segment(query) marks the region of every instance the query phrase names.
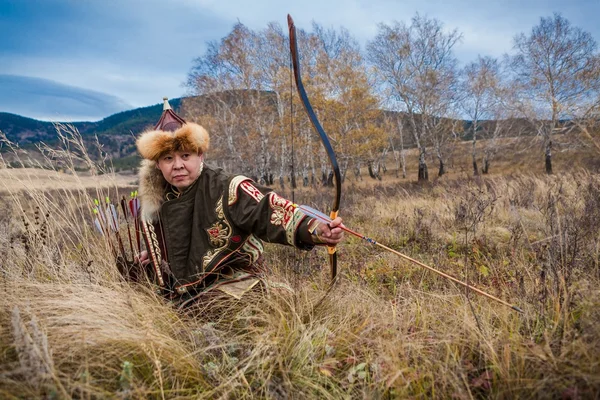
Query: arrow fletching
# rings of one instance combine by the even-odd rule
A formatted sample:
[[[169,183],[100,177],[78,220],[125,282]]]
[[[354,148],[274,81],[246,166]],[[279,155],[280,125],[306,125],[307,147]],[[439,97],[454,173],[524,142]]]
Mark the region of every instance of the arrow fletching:
[[[329,216],[309,206],[305,205],[296,205],[296,207],[302,211],[306,215],[317,219],[324,223],[329,224],[332,220]]]
[[[102,236],[104,236],[104,229],[103,231],[102,226],[98,218],[95,218],[94,220],[94,224],[95,226]]]
[[[113,231],[116,232],[118,231],[119,227],[118,221],[118,217],[114,205],[110,204],[106,207],[106,215],[108,220],[108,224]]]

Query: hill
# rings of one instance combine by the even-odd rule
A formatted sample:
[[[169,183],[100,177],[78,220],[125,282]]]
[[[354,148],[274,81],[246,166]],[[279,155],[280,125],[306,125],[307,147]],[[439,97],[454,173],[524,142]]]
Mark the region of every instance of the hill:
[[[78,130],[82,137],[92,158],[102,158],[108,154],[116,171],[133,169],[139,165],[139,159],[135,146],[135,136],[140,132],[155,124],[162,112],[162,103],[117,113],[97,122],[74,122],[69,124]],[[537,167],[541,145],[534,139],[535,133],[530,121],[522,119],[497,121],[478,121],[478,140],[479,158],[483,152],[497,154],[499,160],[511,159],[510,155],[516,155],[520,158],[533,155],[533,161]],[[174,110],[189,120],[194,121],[200,116],[221,116],[223,106],[233,109],[244,109],[248,102],[260,101],[264,109],[273,113],[274,118],[278,118],[277,97],[274,92],[238,91],[226,91],[215,94],[171,99],[170,103]],[[54,147],[58,140],[56,125],[52,122],[40,121],[13,114],[0,112],[0,130],[10,141],[18,143],[22,148],[32,147],[41,142]],[[567,121],[562,121],[563,128],[554,141],[556,157],[561,159],[568,155],[565,164],[579,164],[582,167],[597,171],[596,152],[591,157],[587,151],[599,146],[591,139],[583,136]],[[453,127],[459,134],[445,150],[445,161],[450,169],[458,170],[471,164],[470,158],[471,150],[466,145],[472,138],[472,122],[465,120],[447,120],[444,125]],[[403,147],[408,150],[416,146],[407,117],[404,113],[384,111],[379,122],[383,125],[386,120],[403,125]],[[432,143],[426,145],[432,150],[428,152],[428,165],[435,174],[436,156]],[[399,163],[397,152],[400,148],[399,143],[394,143],[395,152],[391,152],[387,163]],[[236,126],[234,135],[245,135],[244,126]],[[96,137],[101,145],[101,155],[94,144]],[[515,141],[497,140],[500,138],[515,138]],[[217,163],[221,161],[218,157],[212,161]],[[235,169],[244,168],[238,164]],[[509,165],[518,165],[514,161]],[[354,168],[360,168],[360,162]],[[395,137],[394,142],[401,141]],[[381,161],[385,164],[384,155]],[[576,163],[568,160],[579,160]]]
[[[96,122],[72,122],[68,123],[76,128],[84,136],[129,136],[155,124],[162,112],[162,103],[150,106],[138,108],[118,113]],[[40,121],[15,114],[0,112],[0,130],[6,135],[8,139],[21,145],[33,144],[40,141],[51,142],[56,140],[55,122]],[[182,100],[178,98],[169,101],[173,108],[177,111]]]
[[[102,151],[111,156],[115,170],[130,169],[139,166],[139,158],[136,153],[135,144],[135,136],[140,132],[154,125],[162,113],[162,104],[156,104],[151,106],[143,107],[118,113],[96,122],[81,122],[59,123],[73,126],[78,130],[86,144],[92,157],[99,156],[93,143],[97,138],[102,147]],[[58,141],[57,128],[55,122],[41,121],[9,113],[0,113],[0,131],[6,135],[7,139],[25,149],[30,148],[41,142],[54,146]],[[171,105],[178,112],[181,102],[181,98],[169,100]]]

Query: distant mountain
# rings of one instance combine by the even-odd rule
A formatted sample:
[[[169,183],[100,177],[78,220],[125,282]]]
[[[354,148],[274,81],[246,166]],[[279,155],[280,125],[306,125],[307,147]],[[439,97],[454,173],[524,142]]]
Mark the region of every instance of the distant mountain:
[[[153,127],[159,119],[163,108],[162,103],[150,106],[143,107],[117,113],[97,122],[70,122],[64,124],[73,126],[79,131],[87,145],[87,149],[93,157],[99,156],[93,143],[97,137],[103,151],[111,156],[113,165],[116,170],[136,168],[140,160],[135,147],[135,137],[145,129]],[[55,124],[51,122],[41,121],[9,113],[0,112],[0,131],[4,133],[9,140],[26,149],[42,142],[51,146],[57,143],[58,138]],[[178,113],[182,98],[168,100],[174,110]]]
[[[49,141],[51,142],[56,140],[56,130],[53,123],[20,116],[15,114],[0,112],[0,129],[7,137],[10,141],[18,143],[22,146],[41,141]],[[88,122],[76,122],[71,124],[76,127],[80,132],[84,133],[94,125],[94,123]]]
[[[115,114],[97,122],[76,122],[64,123],[74,126],[85,137],[96,135],[100,137],[109,136],[115,137],[136,135],[143,130],[155,124],[158,120],[162,112],[162,103],[150,106],[133,109]],[[23,146],[40,142],[53,143],[57,138],[55,124],[51,122],[41,121],[9,113],[0,112],[0,129],[11,141],[16,142]],[[172,107],[177,111],[181,103],[181,98],[168,100]]]
[[[88,151],[93,158],[101,156],[93,142],[97,138],[102,147],[102,156],[109,155],[115,168],[122,169],[134,168],[140,161],[135,145],[135,138],[144,130],[152,127],[159,119],[162,112],[162,103],[114,114],[98,122],[72,122],[67,124],[75,127],[82,135]],[[253,100],[260,98],[264,110],[272,112],[277,119],[277,96],[272,92],[267,91],[261,92],[247,90],[245,91],[227,91],[201,96],[184,97],[169,100],[170,104],[177,113],[190,120],[194,120],[194,116],[211,115],[219,115],[219,107],[224,104],[236,109]],[[0,112],[0,129],[10,141],[18,143],[22,148],[32,147],[40,142],[53,146],[57,143],[58,139],[55,123],[36,120],[13,114]],[[408,148],[415,147],[414,139],[410,133],[410,125],[407,115],[401,112],[384,111],[380,123],[383,124],[385,119],[404,125],[403,147]],[[510,125],[510,132],[505,132],[502,136],[527,136],[536,134],[527,120],[512,120],[510,124],[504,123],[503,127]],[[461,133],[461,140],[472,140],[472,121],[459,120],[456,130]],[[496,125],[496,121],[478,121],[478,139],[486,139]],[[0,151],[6,150],[0,147]]]

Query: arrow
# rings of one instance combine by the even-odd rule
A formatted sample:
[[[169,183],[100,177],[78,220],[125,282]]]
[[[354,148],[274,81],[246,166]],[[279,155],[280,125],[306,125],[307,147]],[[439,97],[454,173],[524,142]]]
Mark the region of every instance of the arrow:
[[[438,270],[401,253],[382,244],[373,239],[350,229],[340,224],[339,228],[348,233],[372,244],[380,247],[387,251],[391,252],[413,263],[431,271],[439,275],[465,287],[468,289],[473,291],[507,306],[520,313],[525,313],[522,309],[490,294],[484,291],[470,285],[452,276]],[[329,216],[311,207],[304,205],[294,205],[307,215],[317,219],[326,224],[330,224],[332,220]]]

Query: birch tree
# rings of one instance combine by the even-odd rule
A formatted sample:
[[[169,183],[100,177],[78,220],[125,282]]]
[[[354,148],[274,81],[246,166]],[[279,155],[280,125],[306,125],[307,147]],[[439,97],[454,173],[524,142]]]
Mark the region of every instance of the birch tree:
[[[337,30],[325,29],[317,24],[313,24],[314,37],[317,48],[315,63],[314,89],[315,99],[313,105],[319,113],[323,127],[330,137],[339,160],[344,160],[340,165],[341,172],[344,177],[350,158],[368,159],[377,163],[385,146],[385,136],[382,128],[378,123],[381,114],[379,100],[374,96],[373,83],[369,78],[359,44],[346,29]],[[322,151],[322,147],[319,143],[320,158],[323,171],[327,171],[327,182],[332,185],[332,175],[326,155]]]
[[[491,57],[483,57],[479,56],[477,60],[466,65],[462,73],[463,81],[461,86],[464,95],[461,103],[461,107],[470,121],[468,132],[472,137],[472,148],[471,152],[473,171],[474,175],[479,175],[479,170],[477,162],[477,141],[482,121],[487,120],[491,120],[494,116],[494,111],[498,109],[499,101],[498,94],[500,89],[499,84],[500,69],[498,61]]]
[[[462,36],[457,30],[446,32],[440,21],[423,17],[417,14],[412,20],[409,26],[399,22],[379,25],[377,35],[367,46],[367,53],[385,93],[396,110],[406,112],[410,123],[410,129],[419,151],[419,165],[418,180],[428,180],[426,157],[428,140],[430,142],[435,119],[443,117],[450,104],[456,101],[457,61],[452,50]]]
[[[384,129],[387,133],[387,137],[390,145],[395,162],[396,170],[396,177],[399,177],[400,170],[402,170],[402,178],[405,179],[407,175],[406,172],[406,160],[405,137],[404,139],[405,131],[402,116],[397,113],[386,112],[384,115]],[[398,145],[395,144],[396,137],[398,140]]]
[[[552,17],[541,18],[539,24],[533,27],[529,34],[521,33],[514,38],[514,48],[517,52],[510,60],[515,80],[521,90],[520,97],[524,101],[523,109],[536,110],[538,131],[543,139],[546,173],[552,174],[552,135],[561,129],[561,120],[581,117],[599,86],[597,67],[597,44],[590,33],[572,25],[567,19],[555,13]]]
[[[260,35],[250,30],[239,22],[227,36],[217,42],[209,42],[206,54],[196,59],[189,75],[187,84],[192,94],[203,95],[205,99],[214,101],[212,108],[213,115],[221,116],[222,120],[217,122],[214,127],[218,129],[213,137],[224,136],[229,155],[238,155],[242,162],[236,168],[252,175],[264,184],[272,182],[272,155],[275,151],[272,134],[278,121],[276,117],[277,103],[270,100],[273,95],[273,91],[268,91],[272,86],[271,70],[260,60],[265,60],[268,49]],[[226,120],[236,123],[225,125]]]

